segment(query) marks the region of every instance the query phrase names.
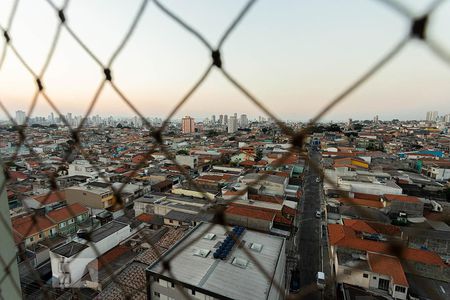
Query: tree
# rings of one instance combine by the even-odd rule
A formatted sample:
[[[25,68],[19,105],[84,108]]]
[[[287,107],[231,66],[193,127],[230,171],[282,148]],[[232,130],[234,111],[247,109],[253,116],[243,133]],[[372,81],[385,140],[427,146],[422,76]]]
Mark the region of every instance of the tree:
[[[118,123],[116,127],[117,128],[123,128],[123,125],[120,123]]]
[[[179,150],[175,153],[178,155],[189,155],[189,153],[186,149],[182,149],[180,150]]]
[[[257,162],[261,160],[263,156],[263,153],[262,149],[258,148],[256,151],[255,158],[255,162]]]

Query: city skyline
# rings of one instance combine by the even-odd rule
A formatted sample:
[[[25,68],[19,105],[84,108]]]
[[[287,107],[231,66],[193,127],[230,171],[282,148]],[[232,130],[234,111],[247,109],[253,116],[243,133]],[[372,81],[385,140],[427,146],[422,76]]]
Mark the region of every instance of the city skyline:
[[[349,1],[343,4],[330,1],[319,1],[312,3],[293,3],[289,8],[260,0],[232,34],[222,50],[223,65],[277,116],[282,119],[308,120],[318,113],[326,104],[362,74],[395,44],[409,30],[407,22],[376,1]],[[210,56],[196,39],[159,11],[150,3],[136,31],[112,68],[114,80],[142,114],[165,117],[199,77],[210,61]],[[411,41],[397,57],[341,104],[325,115],[323,120],[371,119],[375,113],[388,119],[420,119],[431,103],[435,110],[448,110],[450,89],[446,79],[450,73],[448,68],[419,43]],[[84,115],[97,87],[103,76],[102,72],[64,30],[43,80],[46,92],[63,112]],[[93,52],[103,60],[108,59],[136,12],[139,2],[124,2],[97,1],[93,3],[71,3],[65,14],[69,23]],[[31,5],[18,5],[17,21],[11,31],[12,42],[34,70],[39,70],[47,52],[57,21],[51,8],[44,1]],[[255,115],[264,114],[228,82],[214,69],[204,83],[177,113],[176,117],[210,115],[215,108],[231,115],[236,107]],[[211,4],[206,1],[198,1],[191,4],[172,2],[164,3],[203,34],[213,45],[246,2],[222,2]],[[27,111],[35,88],[33,80],[14,55],[9,50],[0,73],[1,100],[10,113],[20,109]],[[132,114],[131,110],[106,86],[91,114]],[[439,39],[450,21],[439,13],[428,33],[430,39]],[[50,111],[49,105],[40,96],[34,114],[47,115]],[[427,3],[408,3],[412,11],[418,15],[427,7]],[[312,17],[320,13],[327,22]],[[440,10],[446,12],[450,7],[447,2]],[[222,12],[219,16],[209,13],[218,9]],[[363,23],[364,31],[352,24]],[[3,3],[5,13],[9,11],[8,3]],[[0,118],[5,119],[4,113],[0,112]]]
[[[401,119],[395,118],[389,119],[385,118],[381,115],[374,115],[370,118],[364,119],[359,119],[349,118],[342,120],[319,120],[318,123],[346,123],[350,119],[354,121],[375,121],[373,122],[386,121],[388,122],[393,120],[406,121],[450,122],[450,113],[443,111],[426,111],[422,117],[418,119]],[[215,114],[199,116],[193,115],[178,116],[171,118],[171,121],[178,122],[182,122],[185,117],[193,118],[197,122],[213,121],[213,123],[228,124],[228,118],[237,113],[237,123],[242,122],[242,117],[245,116],[246,122],[261,121],[265,121],[271,118],[263,115],[254,115],[243,112],[229,114]],[[140,119],[140,117],[136,115],[116,115],[98,114],[94,115],[90,114],[88,119],[93,119],[98,118],[105,119],[112,118],[115,120],[125,120]],[[34,115],[29,119],[42,119],[48,121],[54,121],[58,120],[61,124],[60,116],[51,111],[48,115]],[[22,124],[26,117],[26,112],[22,110],[18,110],[10,115],[17,124]],[[150,120],[157,120],[161,122],[165,119],[161,116],[144,116],[145,119]],[[310,120],[290,119],[283,119],[279,119],[284,122],[307,122]],[[65,119],[69,115],[74,118],[78,118],[82,119],[84,116],[69,112],[64,115]],[[6,119],[0,119],[0,122],[10,122],[10,120],[5,118]]]

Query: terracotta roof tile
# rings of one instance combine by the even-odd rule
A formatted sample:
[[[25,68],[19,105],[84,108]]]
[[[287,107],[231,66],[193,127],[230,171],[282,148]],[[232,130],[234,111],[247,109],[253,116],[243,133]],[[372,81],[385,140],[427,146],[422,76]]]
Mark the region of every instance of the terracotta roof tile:
[[[14,230],[24,238],[32,236],[38,233],[49,229],[55,226],[55,225],[51,220],[44,216],[36,216],[35,217],[31,216],[20,217],[12,220],[12,225]]]
[[[62,202],[66,200],[65,193],[64,191],[54,191],[56,192],[52,192],[48,195],[49,194],[44,194],[32,197],[34,199],[43,205],[46,205],[55,203]]]
[[[408,287],[409,286],[402,266],[400,262],[397,257],[391,256],[368,252],[368,261],[371,268],[374,272],[381,274],[385,274],[391,276],[394,284],[400,285]]]
[[[51,211],[47,214],[50,219],[57,223],[60,223],[67,220],[71,219],[80,215],[88,212],[88,209],[82,205],[78,203],[74,203],[74,204],[54,210]]]
[[[389,194],[385,194],[384,197],[387,201],[400,201],[410,203],[419,203],[421,202],[417,197],[405,195]]]
[[[235,206],[230,206],[225,210],[225,214],[234,215],[238,215],[247,217],[252,218],[264,220],[268,221],[272,221],[274,217],[275,213],[253,209],[243,207]]]

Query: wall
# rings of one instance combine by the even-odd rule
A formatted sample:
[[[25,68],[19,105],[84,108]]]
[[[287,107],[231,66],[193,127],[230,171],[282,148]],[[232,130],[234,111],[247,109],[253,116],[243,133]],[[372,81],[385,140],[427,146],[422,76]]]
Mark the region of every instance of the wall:
[[[424,206],[422,202],[418,203],[414,203],[399,201],[392,201],[390,205],[390,211],[391,213],[396,214],[400,212],[406,212],[408,216],[423,216],[423,206]]]
[[[272,227],[272,223],[273,222],[264,220],[251,218],[244,216],[228,214],[226,214],[226,217],[227,223],[233,224],[264,232],[269,232],[271,227]]]
[[[69,286],[78,282],[87,271],[87,264],[97,258],[97,254],[102,255],[116,246],[122,241],[129,237],[132,233],[130,226],[125,226],[125,227],[113,233],[97,243],[92,243],[95,247],[97,251],[96,252],[92,246],[83,250],[73,258],[67,258],[51,251],[50,254],[52,273],[56,286],[59,286],[59,279],[62,274],[60,263],[62,262],[63,270],[70,273],[71,282]]]
[[[172,288],[172,282],[167,281],[159,278],[159,282],[155,281],[150,277],[151,282],[150,287],[150,294],[148,295],[148,299],[159,299],[163,300],[174,299],[184,299],[185,295],[178,290],[183,288],[188,296],[189,295],[190,299],[212,300],[217,298],[198,292],[200,291],[195,291],[195,295],[192,294],[192,290],[180,285],[173,284]],[[160,297],[155,297],[154,292],[160,293]]]
[[[339,265],[337,269],[336,278],[338,278],[338,282],[341,283],[346,283],[362,287],[368,289],[370,285],[373,272],[372,274],[370,271],[365,271],[340,265]],[[366,278],[363,277],[363,274],[368,274],[368,277]],[[377,276],[377,274],[373,275]]]
[[[0,217],[6,222],[0,222],[0,234],[1,240],[0,255],[5,262],[12,262],[9,266],[8,274],[5,274],[5,269],[2,263],[0,266],[0,277],[5,279],[0,281],[0,285],[1,297],[4,299],[21,299],[22,297],[20,287],[19,274],[16,259],[16,250],[14,241],[11,233],[12,229],[9,214],[8,203],[6,193],[6,188],[0,191]],[[0,182],[0,186],[4,186],[5,179],[3,170],[0,166]],[[1,159],[0,161],[0,165],[3,166]]]
[[[278,300],[285,299],[284,291],[285,283],[285,279],[286,271],[285,273],[286,262],[285,245],[285,241],[284,241],[281,246],[279,258],[277,264],[273,278],[273,279],[269,294],[267,297],[268,300]],[[278,290],[276,285],[273,282],[276,282],[277,285],[281,287],[281,291]]]
[[[69,205],[71,204],[78,203],[91,208],[103,209],[104,207],[102,200],[101,195],[97,194],[87,191],[77,189],[73,189],[69,188],[65,190],[66,200]]]

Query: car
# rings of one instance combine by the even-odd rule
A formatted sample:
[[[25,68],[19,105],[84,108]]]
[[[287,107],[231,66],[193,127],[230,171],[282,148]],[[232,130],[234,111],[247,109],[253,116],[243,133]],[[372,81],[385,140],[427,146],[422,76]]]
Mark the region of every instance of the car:
[[[318,178],[320,177],[316,178],[316,182],[319,183],[320,182],[320,178]]]
[[[319,271],[318,273],[317,271],[316,279],[316,283],[318,288],[320,289],[324,289],[326,285],[325,275],[324,273]]]
[[[315,214],[316,218],[321,218],[322,216],[321,210],[320,212],[318,209],[318,212],[317,210]]]
[[[291,270],[291,278],[289,292],[293,294],[298,293],[300,290],[300,273],[298,268],[294,268],[296,269]]]

